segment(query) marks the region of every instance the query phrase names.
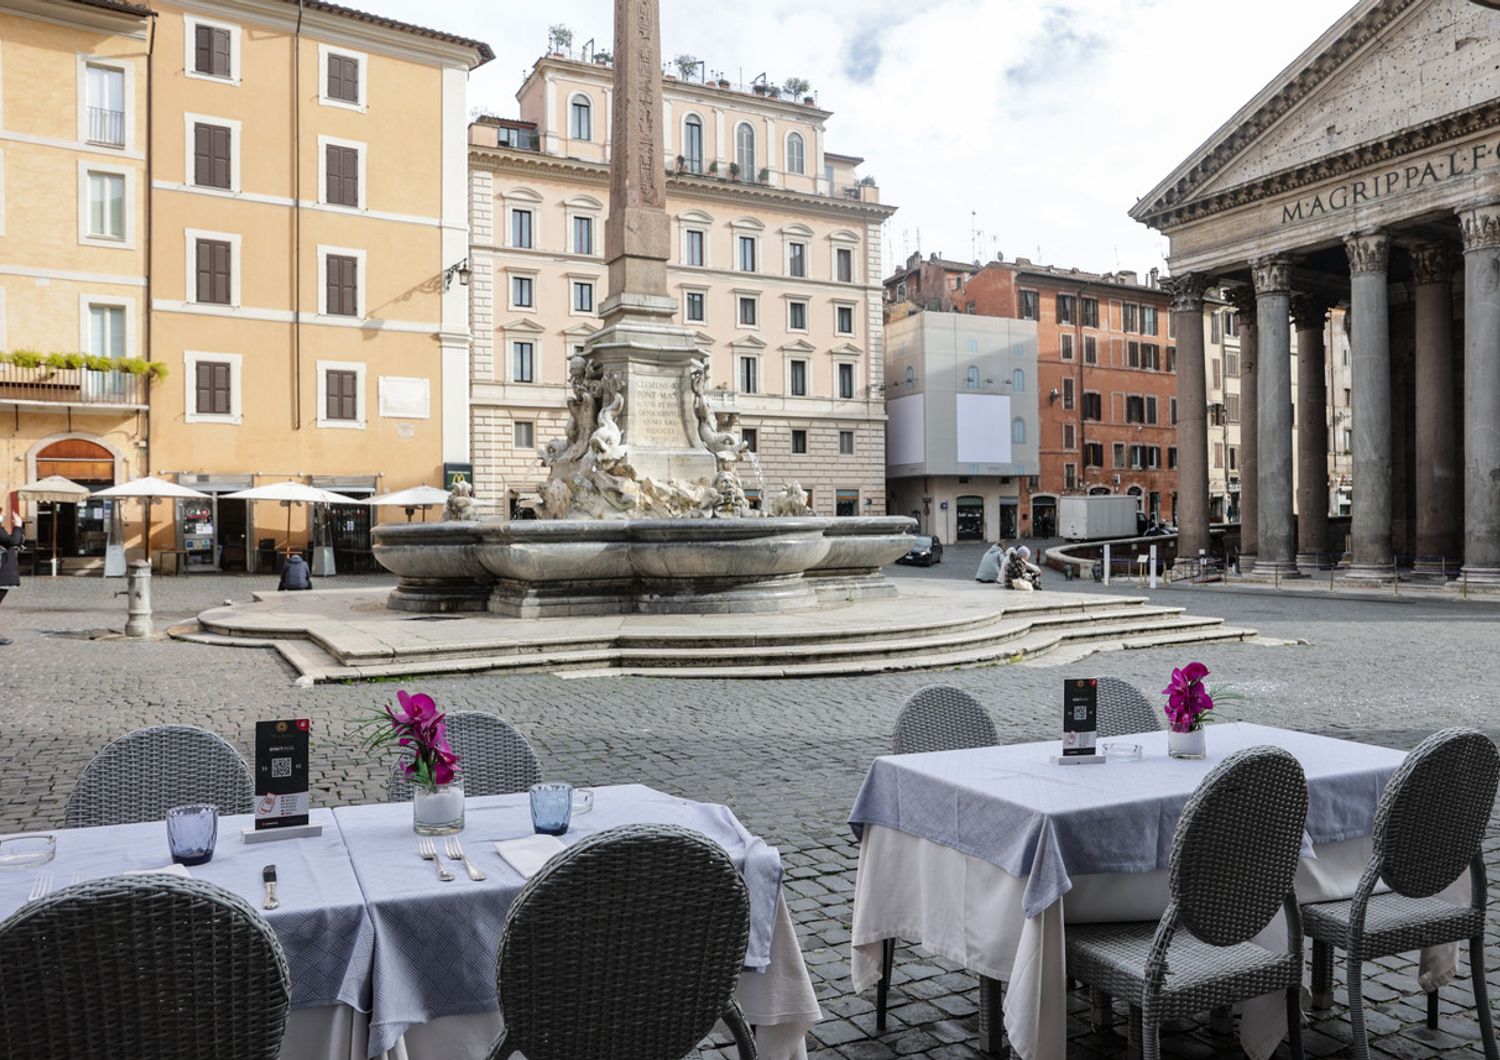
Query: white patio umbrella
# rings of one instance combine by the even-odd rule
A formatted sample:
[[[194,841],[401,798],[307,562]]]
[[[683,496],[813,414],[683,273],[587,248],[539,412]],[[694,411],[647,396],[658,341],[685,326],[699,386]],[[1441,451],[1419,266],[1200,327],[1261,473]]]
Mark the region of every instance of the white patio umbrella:
[[[286,552],[290,556],[291,514],[290,503],[312,504],[320,503],[351,505],[361,503],[357,499],[338,493],[291,480],[281,482],[269,483],[249,489],[221,495],[225,499],[241,499],[249,501],[269,501],[288,502]]]
[[[23,486],[16,492],[35,502],[47,502],[52,504],[51,575],[55,577],[58,571],[57,542],[57,517],[56,504],[61,503],[78,503],[87,498],[90,492],[88,488],[59,475],[53,475]]]
[[[419,508],[423,509],[423,521],[425,521],[427,509],[433,505],[446,504],[450,494],[448,490],[422,485],[367,499],[365,503],[371,506],[399,507],[406,509],[409,523],[413,509]]]
[[[93,497],[116,498],[141,498],[145,523],[145,560],[149,566],[151,558],[151,547],[150,543],[151,521],[150,500],[156,498],[209,499],[209,495],[179,484],[148,476],[93,492]]]

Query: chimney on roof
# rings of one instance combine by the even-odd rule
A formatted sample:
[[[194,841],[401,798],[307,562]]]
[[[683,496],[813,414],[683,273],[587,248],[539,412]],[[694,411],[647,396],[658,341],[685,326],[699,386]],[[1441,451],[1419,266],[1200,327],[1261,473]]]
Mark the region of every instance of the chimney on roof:
[[[1154,289],[1159,288],[1159,270],[1156,266],[1149,270],[1148,277],[1148,285]]]
[[[1138,285],[1138,274],[1132,270],[1122,270],[1117,274],[1119,283],[1134,286]]]
[[[1017,257],[1014,262],[1017,266],[1029,266],[1033,264],[1030,259],[1026,257]]]

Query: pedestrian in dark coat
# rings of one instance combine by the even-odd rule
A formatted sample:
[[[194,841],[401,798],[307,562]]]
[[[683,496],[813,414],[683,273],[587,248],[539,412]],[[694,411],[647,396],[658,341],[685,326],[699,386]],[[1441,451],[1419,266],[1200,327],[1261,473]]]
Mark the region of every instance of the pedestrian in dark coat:
[[[0,529],[0,603],[4,600],[9,589],[19,587],[20,583],[20,572],[19,551],[23,538],[22,527],[18,524],[8,529]],[[12,641],[0,635],[0,646],[10,645]]]
[[[305,560],[301,555],[295,554],[288,557],[281,575],[278,587],[278,591],[297,590],[307,590],[312,588],[310,571]]]

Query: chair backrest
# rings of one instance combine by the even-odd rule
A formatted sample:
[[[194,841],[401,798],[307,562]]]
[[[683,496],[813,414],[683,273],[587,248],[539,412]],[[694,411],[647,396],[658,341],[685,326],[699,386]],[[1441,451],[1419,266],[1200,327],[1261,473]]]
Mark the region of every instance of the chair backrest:
[[[497,987],[506,1030],[506,1045],[533,1060],[657,1060],[684,1055],[706,1036],[731,1003],[745,958],[749,932],[749,897],[743,881],[723,848],[697,832],[670,826],[625,826],[602,831],[558,854],[522,888],[505,921],[497,961]]]
[[[465,797],[523,792],[542,779],[542,771],[539,759],[526,737],[513,726],[496,715],[480,711],[447,712],[445,722],[447,741],[460,759],[459,766]],[[390,802],[410,800],[413,786],[400,767],[401,758],[392,766],[387,797]]]
[[[1304,836],[1308,799],[1305,777],[1298,760],[1285,750],[1264,745],[1233,753],[1212,770],[1189,799],[1174,833],[1169,875],[1171,894],[1182,922],[1198,938],[1213,945],[1226,946],[1250,940],[1266,926],[1292,890]]]
[[[222,814],[240,814],[252,811],[255,787],[253,773],[234,747],[216,734],[192,726],[168,725],[136,730],[110,743],[86,766],[68,800],[64,822],[69,827],[119,824],[162,820],[170,807],[196,803],[217,805]]]
[[[59,1060],[86,1057],[149,1057],[153,1060],[273,1060],[278,1056],[290,1004],[291,982],[282,949],[270,925],[241,898],[210,883],[164,875],[103,878],[63,888],[27,904],[0,925],[0,1059]]]
[[[1162,727],[1163,712],[1152,707],[1145,694],[1132,685],[1113,677],[1099,677],[1097,681],[1097,732],[1099,737],[1106,738],[1156,731]]]
[[[954,687],[943,685],[935,685],[921,689],[909,698],[898,715],[893,738],[893,753],[902,754],[954,750],[994,745],[1000,742],[994,722],[981,704],[970,694]]]
[[[1374,828],[1374,858],[1388,887],[1406,897],[1423,898],[1437,894],[1454,882],[1480,850],[1494,804],[1500,771],[1500,755],[1491,739],[1471,728],[1448,728],[1432,734],[1413,749],[1388,782],[1378,806]]]

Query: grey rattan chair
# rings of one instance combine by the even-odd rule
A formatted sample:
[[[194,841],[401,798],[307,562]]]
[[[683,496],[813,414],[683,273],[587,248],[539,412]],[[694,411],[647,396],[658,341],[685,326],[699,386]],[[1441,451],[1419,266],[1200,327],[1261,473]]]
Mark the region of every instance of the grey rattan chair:
[[[1162,728],[1163,712],[1152,707],[1145,694],[1135,687],[1117,678],[1101,677],[1097,679],[1097,734],[1101,739],[1156,731]]]
[[[522,792],[541,780],[542,770],[538,757],[525,736],[513,726],[496,715],[480,711],[448,712],[445,723],[449,744],[460,757],[460,767],[465,797]],[[413,786],[402,770],[398,758],[389,778],[387,800],[393,802],[410,800]]]
[[[1213,769],[1187,803],[1174,833],[1170,862],[1168,906],[1159,922],[1067,925],[1067,975],[1130,1001],[1132,1038],[1139,1039],[1143,1060],[1159,1060],[1160,1022],[1278,991],[1285,991],[1291,1054],[1297,1060],[1303,1057],[1300,1029],[1302,937],[1293,883],[1299,861],[1307,807],[1306,779],[1296,759],[1281,748],[1257,747],[1234,753]],[[1272,919],[1280,907],[1288,922],[1288,949],[1277,953],[1251,941]]]
[[[273,1060],[278,1056],[290,1004],[291,982],[280,944],[270,926],[243,899],[210,883],[164,875],[102,878],[61,889],[20,908],[0,928],[0,1060],[76,1060],[87,1057],[148,1057],[154,1060]]]
[[[525,885],[507,915],[498,952],[496,984],[505,1028],[490,1052],[490,1060],[503,1060],[520,1051],[530,1060],[680,1060],[723,1020],[734,1036],[741,1059],[754,1059],[755,1045],[734,994],[744,962],[749,934],[749,897],[743,881],[723,848],[697,832],[673,826],[631,826],[602,830],[557,855]]]
[[[986,709],[969,693],[948,685],[932,685],[919,690],[906,701],[898,716],[893,737],[893,754],[903,754],[957,750],[994,745],[1000,742],[996,726]],[[885,1032],[890,982],[893,970],[896,939],[885,939],[882,951],[882,974],[877,986],[877,1032]]]
[[[1363,1010],[1362,962],[1444,943],[1469,941],[1471,980],[1486,1058],[1496,1060],[1497,1053],[1485,977],[1484,946],[1487,888],[1482,846],[1500,779],[1500,754],[1490,739],[1474,729],[1450,728],[1429,736],[1412,751],[1388,782],[1377,809],[1373,834],[1373,854],[1350,900],[1307,904],[1302,908],[1304,928],[1313,941],[1313,1006],[1326,1008],[1331,1000],[1332,948],[1344,949],[1353,1055],[1359,1060],[1369,1057]],[[1438,896],[1467,870],[1471,878],[1471,902],[1467,905],[1453,905]],[[1438,991],[1428,993],[1428,1026],[1438,1027]],[[1382,878],[1391,891],[1374,895],[1373,890]]]
[[[136,730],[110,743],[86,766],[69,798],[64,819],[68,827],[120,824],[162,820],[170,807],[195,803],[215,804],[222,814],[240,814],[252,812],[255,787],[253,774],[234,747],[214,733],[187,725],[167,725]]]

